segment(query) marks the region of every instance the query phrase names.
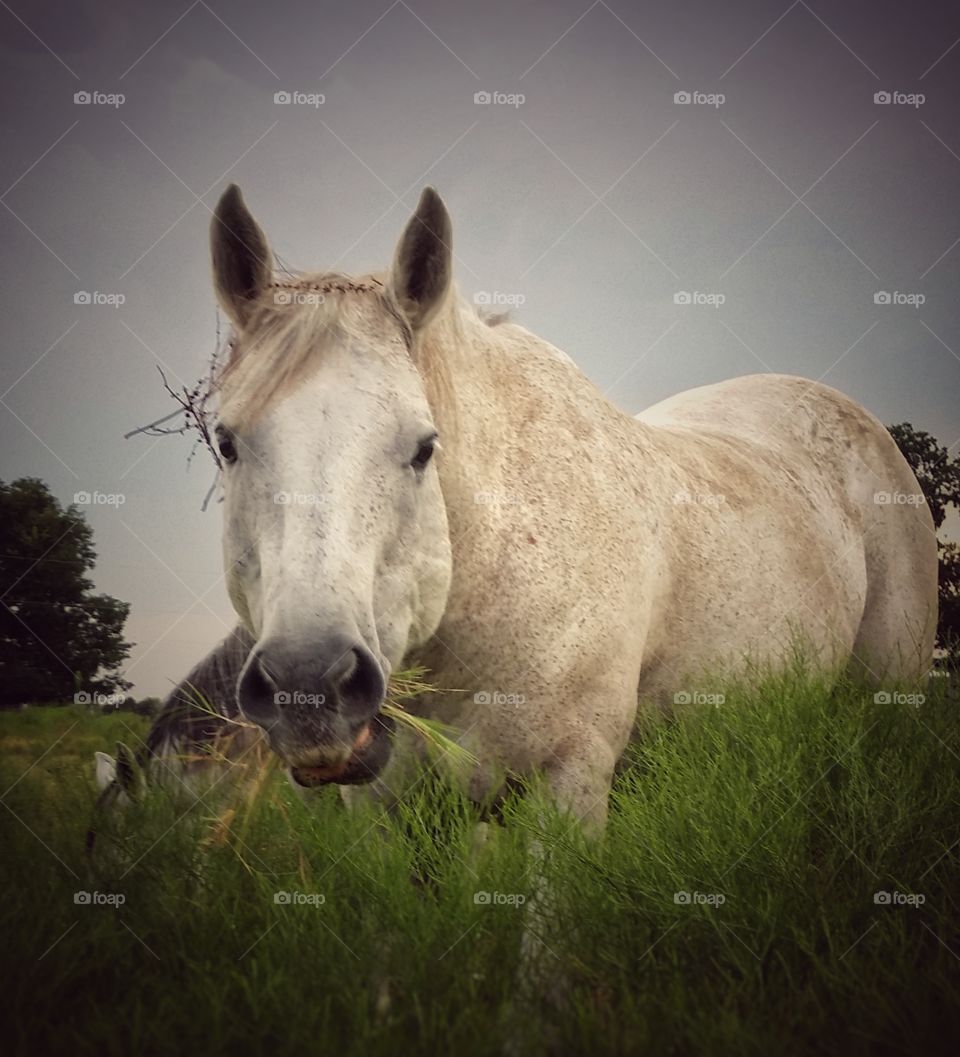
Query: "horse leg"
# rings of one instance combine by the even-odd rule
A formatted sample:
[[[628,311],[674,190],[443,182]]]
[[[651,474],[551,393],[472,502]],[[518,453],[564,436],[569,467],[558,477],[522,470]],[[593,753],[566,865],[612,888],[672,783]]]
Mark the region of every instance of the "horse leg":
[[[872,519],[866,549],[867,594],[863,614],[852,652],[850,671],[881,687],[885,682],[920,681],[931,670],[937,622],[937,545],[929,514],[877,504],[868,514]],[[903,525],[907,518],[913,518],[913,524]]]
[[[579,730],[572,732],[555,746],[544,776],[551,799],[563,813],[571,829],[577,829],[591,839],[599,839],[606,825],[609,797],[616,764],[626,744],[615,747],[595,732]],[[571,974],[553,949],[551,938],[561,928],[558,919],[560,909],[546,874],[546,866],[549,853],[540,840],[534,840],[531,849],[531,891],[525,908],[526,916],[521,941],[520,982],[526,1001],[543,1002],[555,1009],[563,1007],[571,989]]]

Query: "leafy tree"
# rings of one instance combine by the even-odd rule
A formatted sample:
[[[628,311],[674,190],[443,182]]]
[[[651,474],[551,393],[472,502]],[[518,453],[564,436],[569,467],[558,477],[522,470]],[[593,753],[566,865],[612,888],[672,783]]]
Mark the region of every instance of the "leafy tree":
[[[940,543],[939,607],[938,643],[946,649],[951,666],[960,670],[960,546],[954,542]]]
[[[941,529],[948,505],[960,505],[960,459],[952,459],[949,450],[938,442],[933,436],[923,431],[914,429],[908,422],[888,427],[889,431],[914,472],[929,506],[937,529]]]
[[[914,472],[931,511],[936,529],[942,528],[949,505],[960,507],[960,458],[952,458],[948,448],[942,445],[931,434],[915,429],[910,423],[901,423],[887,428]],[[951,667],[960,665],[960,547],[955,543],[938,540],[939,558],[939,617],[936,644],[945,650]]]
[[[93,594],[93,584],[87,575],[96,561],[91,528],[73,504],[64,510],[42,481],[35,478],[21,478],[8,485],[0,480],[0,707],[12,707],[28,701],[64,701],[79,691],[107,694],[125,690],[131,685],[118,673],[132,646],[122,638],[130,605],[104,594]]]

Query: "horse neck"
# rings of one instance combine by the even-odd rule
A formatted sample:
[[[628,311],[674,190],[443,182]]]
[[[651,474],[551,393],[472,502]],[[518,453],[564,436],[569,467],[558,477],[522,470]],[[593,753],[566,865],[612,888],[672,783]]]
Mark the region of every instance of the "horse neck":
[[[583,437],[593,430],[609,430],[621,436],[625,459],[630,459],[630,450],[647,447],[649,429],[619,410],[561,353],[547,342],[521,328],[507,324],[492,326],[477,318],[471,307],[453,298],[446,318],[440,320],[426,347],[425,372],[433,372],[427,387],[442,452],[439,466],[452,540],[469,530],[485,532],[490,520],[476,493],[495,490],[503,484],[499,475],[505,460],[522,452],[525,473],[535,486],[542,466],[561,455],[553,445],[550,425],[531,428],[531,423],[564,423],[561,431],[567,438],[581,426]]]

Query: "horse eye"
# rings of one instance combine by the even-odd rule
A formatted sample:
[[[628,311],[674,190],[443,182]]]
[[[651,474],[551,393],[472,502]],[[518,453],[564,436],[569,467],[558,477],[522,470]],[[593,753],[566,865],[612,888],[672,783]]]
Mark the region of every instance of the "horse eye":
[[[217,435],[218,449],[221,456],[227,464],[233,464],[237,459],[237,452],[234,444],[231,438],[225,433],[218,430]]]
[[[418,447],[416,454],[411,462],[411,466],[416,470],[422,472],[426,467],[434,453],[437,437],[433,436],[421,442]]]

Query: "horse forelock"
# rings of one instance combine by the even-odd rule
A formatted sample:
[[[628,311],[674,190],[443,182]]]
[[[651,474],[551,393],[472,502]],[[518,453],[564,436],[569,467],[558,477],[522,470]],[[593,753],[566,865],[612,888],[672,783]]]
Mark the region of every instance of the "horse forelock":
[[[450,406],[454,399],[443,348],[460,339],[459,316],[464,307],[455,291],[421,334],[414,335],[387,282],[373,274],[356,278],[337,273],[318,273],[278,278],[267,287],[253,307],[244,330],[231,337],[229,358],[216,379],[221,408],[236,425],[253,422],[281,397],[289,393],[314,373],[332,342],[357,341],[367,345],[386,344],[399,333],[407,352],[421,375],[432,407],[437,403]]]

